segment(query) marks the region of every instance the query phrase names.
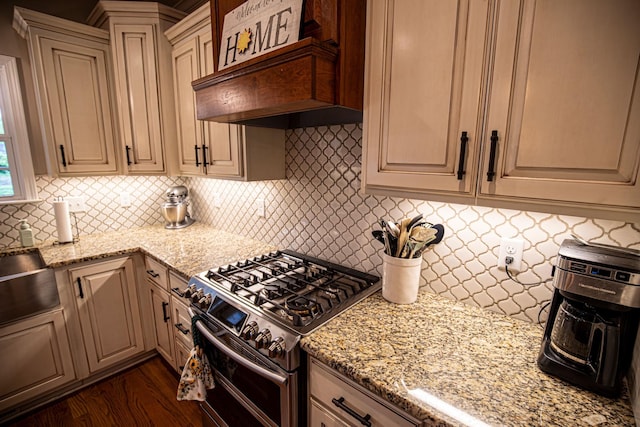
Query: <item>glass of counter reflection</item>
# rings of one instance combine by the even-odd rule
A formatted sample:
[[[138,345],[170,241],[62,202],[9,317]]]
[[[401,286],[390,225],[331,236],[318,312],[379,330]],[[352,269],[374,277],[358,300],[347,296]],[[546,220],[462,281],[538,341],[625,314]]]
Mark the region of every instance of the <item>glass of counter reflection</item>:
[[[220,298],[216,296],[211,306],[208,311],[208,313],[230,328],[239,333],[246,318],[247,314],[237,309]]]

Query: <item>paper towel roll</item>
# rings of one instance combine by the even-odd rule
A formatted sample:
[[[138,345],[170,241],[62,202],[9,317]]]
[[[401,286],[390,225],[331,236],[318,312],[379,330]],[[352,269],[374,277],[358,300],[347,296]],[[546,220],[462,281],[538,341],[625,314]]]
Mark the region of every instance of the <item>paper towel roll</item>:
[[[53,201],[54,214],[56,221],[56,227],[58,239],[58,243],[65,243],[73,241],[73,236],[70,219],[68,202],[64,200],[60,200],[58,201]]]

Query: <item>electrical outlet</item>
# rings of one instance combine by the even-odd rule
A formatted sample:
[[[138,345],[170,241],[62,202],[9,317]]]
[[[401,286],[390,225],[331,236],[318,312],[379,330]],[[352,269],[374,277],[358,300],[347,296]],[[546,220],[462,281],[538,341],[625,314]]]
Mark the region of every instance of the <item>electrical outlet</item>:
[[[255,204],[256,214],[260,217],[266,217],[265,212],[265,199],[260,198],[255,200]]]
[[[86,212],[86,208],[84,198],[83,196],[69,196],[64,199],[68,202],[69,208],[69,212],[71,213]]]
[[[120,192],[120,206],[123,207],[130,207],[131,205],[131,198],[130,193],[126,192],[122,192],[121,194]]]
[[[220,208],[221,206],[221,201],[220,194],[216,192],[215,192],[211,194],[212,203],[214,208]]]
[[[508,267],[510,271],[521,271],[524,246],[524,239],[508,238],[502,238],[498,258],[498,267],[504,269],[506,264],[507,257],[511,257],[513,260]]]

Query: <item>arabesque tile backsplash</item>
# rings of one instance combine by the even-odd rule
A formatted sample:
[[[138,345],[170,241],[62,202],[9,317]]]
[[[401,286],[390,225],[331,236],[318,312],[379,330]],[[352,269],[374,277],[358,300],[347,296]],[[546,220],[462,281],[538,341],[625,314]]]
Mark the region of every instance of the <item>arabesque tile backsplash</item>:
[[[561,242],[572,233],[589,240],[640,249],[640,224],[541,213],[449,204],[361,194],[360,186],[362,125],[352,125],[287,130],[286,180],[250,183],[194,177],[97,177],[57,179],[38,176],[37,183],[43,202],[39,204],[5,205],[0,207],[0,247],[19,246],[17,227],[21,219],[28,219],[38,241],[55,240],[55,223],[51,201],[58,195],[85,195],[88,212],[77,215],[79,235],[120,230],[163,222],[159,208],[167,188],[179,184],[189,186],[193,215],[197,220],[233,233],[258,239],[366,271],[381,273],[381,245],[370,236],[378,218],[400,219],[421,212],[430,222],[445,224],[445,239],[423,255],[422,285],[429,291],[529,321],[536,321],[541,307],[551,297],[551,266]],[[496,265],[500,237],[517,237],[525,239],[523,272],[517,275],[520,281],[532,285],[524,286],[511,281]],[[266,217],[257,217],[255,199],[265,199]],[[132,207],[120,208],[120,195],[123,191],[131,194]],[[221,207],[214,205],[214,193]]]

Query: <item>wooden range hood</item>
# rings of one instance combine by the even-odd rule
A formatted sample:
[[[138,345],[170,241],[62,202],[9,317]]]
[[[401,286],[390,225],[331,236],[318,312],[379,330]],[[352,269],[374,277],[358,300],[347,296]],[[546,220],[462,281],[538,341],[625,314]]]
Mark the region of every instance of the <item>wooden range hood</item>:
[[[366,0],[305,0],[304,5],[302,34],[299,41],[243,63],[194,81],[192,85],[196,93],[197,119],[279,128],[290,128],[360,122],[362,118],[363,101]],[[245,0],[211,0],[211,16],[214,65],[217,71],[222,29],[225,15],[240,5]]]

